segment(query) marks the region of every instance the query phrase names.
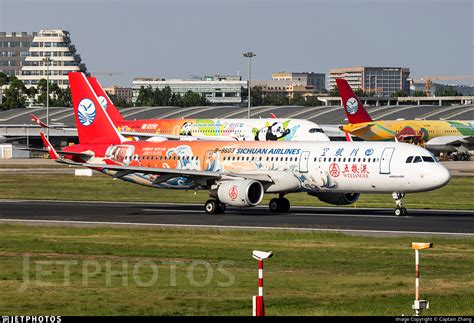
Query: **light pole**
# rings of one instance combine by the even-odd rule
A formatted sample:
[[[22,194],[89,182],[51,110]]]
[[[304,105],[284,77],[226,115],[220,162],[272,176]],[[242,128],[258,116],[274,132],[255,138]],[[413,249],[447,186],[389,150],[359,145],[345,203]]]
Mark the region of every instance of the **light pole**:
[[[251,97],[251,59],[257,55],[251,51],[249,51],[244,53],[243,52],[243,56],[249,58],[249,71],[248,90],[248,118],[250,118]]]
[[[49,141],[49,67],[51,60],[49,57],[49,55],[42,60],[46,63],[47,71],[47,80],[46,91],[47,89],[46,107],[47,111],[46,116],[47,133],[46,136]]]

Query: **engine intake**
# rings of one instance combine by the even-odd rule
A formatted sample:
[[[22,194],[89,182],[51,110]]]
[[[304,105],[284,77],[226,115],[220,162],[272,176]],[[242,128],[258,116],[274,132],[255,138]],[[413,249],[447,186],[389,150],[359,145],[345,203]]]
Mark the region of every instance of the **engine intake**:
[[[217,196],[220,201],[228,205],[240,207],[245,207],[254,206],[258,205],[262,201],[264,193],[264,189],[261,183],[257,181],[253,180],[232,180],[223,182],[218,188],[217,191]]]
[[[349,205],[354,203],[359,199],[360,195],[360,193],[338,193],[324,192],[321,192],[312,194],[311,195],[315,196],[321,201],[329,204],[338,205]]]

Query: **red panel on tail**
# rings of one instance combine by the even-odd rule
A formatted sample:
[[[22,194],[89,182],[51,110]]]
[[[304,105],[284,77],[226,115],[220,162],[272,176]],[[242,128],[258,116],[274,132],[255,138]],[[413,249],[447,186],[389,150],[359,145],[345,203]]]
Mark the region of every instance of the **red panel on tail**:
[[[342,101],[345,112],[348,119],[349,123],[353,124],[360,123],[368,122],[372,121],[371,117],[369,116],[356,94],[352,90],[350,86],[346,80],[337,78],[336,81]]]
[[[105,109],[107,113],[111,119],[113,123],[116,123],[124,120],[122,116],[107,94],[103,89],[102,87],[95,77],[89,77],[87,78],[95,93],[99,99],[99,101]]]
[[[81,144],[117,144],[126,140],[118,132],[111,120],[99,102],[99,100],[83,73],[79,72],[72,72],[68,74],[69,78],[71,92],[79,140]]]

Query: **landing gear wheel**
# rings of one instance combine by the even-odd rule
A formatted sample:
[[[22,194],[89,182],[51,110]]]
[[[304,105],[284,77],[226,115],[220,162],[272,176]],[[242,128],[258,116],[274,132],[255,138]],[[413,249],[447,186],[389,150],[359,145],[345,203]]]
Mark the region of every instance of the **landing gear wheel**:
[[[221,214],[225,213],[226,207],[227,206],[223,203],[218,202],[217,212],[215,212]]]
[[[288,199],[284,198],[280,198],[279,200],[280,204],[280,212],[285,213],[287,213],[290,209],[290,203]]]
[[[290,203],[288,199],[284,198],[273,198],[269,203],[269,208],[272,213],[286,213],[289,211],[290,207]]]
[[[269,204],[269,208],[272,213],[276,213],[279,212],[279,200],[278,198],[274,198],[270,200]]]
[[[394,192],[392,195],[393,199],[395,200],[396,206],[395,210],[394,211],[395,216],[404,216],[408,214],[407,210],[403,205],[403,199],[405,195],[405,193],[400,193]]]
[[[219,207],[219,203],[215,200],[207,200],[205,204],[205,212],[208,214],[217,214],[218,212]]]

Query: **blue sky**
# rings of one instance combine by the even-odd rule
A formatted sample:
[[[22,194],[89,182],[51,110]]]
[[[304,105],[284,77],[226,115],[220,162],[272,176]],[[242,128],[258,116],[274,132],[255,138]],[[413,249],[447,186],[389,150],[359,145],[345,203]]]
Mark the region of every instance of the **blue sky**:
[[[248,61],[241,54],[250,49],[258,55],[252,60],[252,79],[270,79],[273,72],[284,71],[328,73],[330,68],[353,66],[402,66],[411,68],[411,76],[417,77],[429,75],[474,75],[473,0],[378,0],[331,0],[256,1],[216,0],[176,0],[172,1],[118,0],[75,1],[67,0],[0,0],[0,31],[37,31],[44,29],[65,29],[71,32],[71,38],[90,72],[120,72],[122,75],[97,75],[102,84],[129,86],[133,77],[187,78],[193,75],[238,74],[247,79]],[[472,80],[463,83],[474,84]]]

